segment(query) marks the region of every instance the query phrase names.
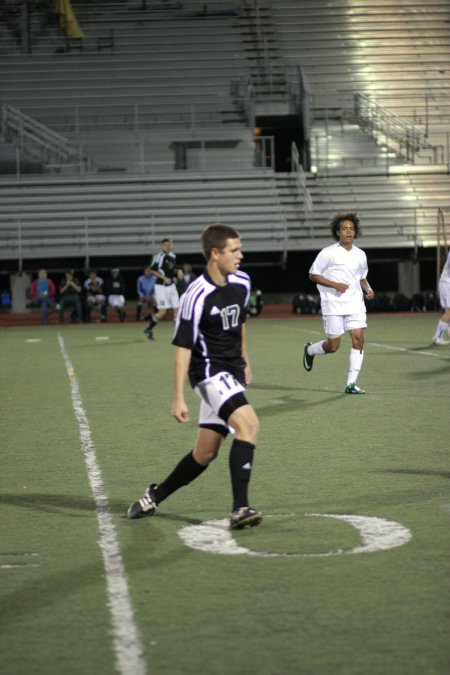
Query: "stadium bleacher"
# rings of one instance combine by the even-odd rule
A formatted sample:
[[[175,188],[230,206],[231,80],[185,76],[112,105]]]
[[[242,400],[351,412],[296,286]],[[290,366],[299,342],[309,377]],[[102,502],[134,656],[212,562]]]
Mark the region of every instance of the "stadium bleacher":
[[[450,106],[448,64],[450,33],[446,4],[437,0],[426,3],[364,0],[351,8],[344,0],[335,1],[332,13],[326,1],[202,2],[187,0],[182,3],[100,2],[72,4],[84,34],[76,49],[56,24],[45,24],[36,13],[32,15],[31,54],[23,54],[14,32],[3,25],[0,32],[0,76],[3,101],[78,144],[89,160],[89,168],[46,160],[35,175],[36,158],[27,158],[26,147],[15,151],[4,129],[0,153],[3,176],[0,181],[2,257],[13,260],[20,246],[22,254],[36,259],[47,249],[51,257],[66,257],[69,250],[85,250],[88,230],[90,247],[100,255],[141,252],[143,244],[150,247],[161,232],[172,232],[180,253],[195,250],[199,231],[206,223],[224,218],[243,232],[248,250],[313,250],[327,240],[326,222],[337,208],[359,209],[364,219],[366,247],[435,246],[438,208],[448,207],[450,190],[448,146]],[[268,113],[291,106],[299,65],[304,69],[312,94],[310,141],[311,171],[306,171],[303,188],[295,173],[277,172],[256,153],[250,117],[235,85],[247,81],[256,110]],[[378,134],[376,138],[358,126],[354,116],[354,94],[372,96],[380,106],[421,129],[439,149],[437,164],[429,153],[416,151],[411,163]]]

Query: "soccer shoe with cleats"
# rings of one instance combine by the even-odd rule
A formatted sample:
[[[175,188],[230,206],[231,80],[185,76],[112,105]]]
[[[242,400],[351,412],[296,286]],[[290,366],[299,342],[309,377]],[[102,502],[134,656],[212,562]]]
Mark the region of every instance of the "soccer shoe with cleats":
[[[441,346],[450,344],[450,341],[445,339],[442,334],[441,336],[433,338],[433,344]]]
[[[241,529],[247,526],[256,526],[260,524],[262,520],[262,514],[253,509],[249,507],[240,507],[232,512],[230,516],[230,529]]]
[[[153,516],[158,506],[155,497],[156,484],[151,484],[146,490],[142,498],[132,504],[131,505],[128,510],[127,515],[129,519],[135,519],[147,516]]]
[[[308,347],[313,343],[309,342],[305,344],[304,348],[303,361],[303,365],[306,371],[311,371],[313,366],[314,356],[315,355],[310,355],[307,350],[308,350]]]
[[[351,383],[346,386],[344,390],[346,394],[365,394],[365,390],[359,387],[354,383]]]

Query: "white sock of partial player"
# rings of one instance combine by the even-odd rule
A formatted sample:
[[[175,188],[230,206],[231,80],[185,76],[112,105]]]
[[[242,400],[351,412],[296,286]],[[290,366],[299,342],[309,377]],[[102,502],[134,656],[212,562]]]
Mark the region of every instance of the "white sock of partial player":
[[[308,354],[311,355],[321,355],[326,353],[324,349],[323,350],[323,345],[324,341],[321,341],[310,345],[307,349]]]
[[[434,338],[437,338],[442,336],[447,330],[449,326],[449,324],[441,320],[439,320],[435,333]]]
[[[349,360],[349,369],[347,379],[347,385],[352,383],[356,383],[362,364],[364,356],[364,352],[357,349],[352,348],[350,351]]]

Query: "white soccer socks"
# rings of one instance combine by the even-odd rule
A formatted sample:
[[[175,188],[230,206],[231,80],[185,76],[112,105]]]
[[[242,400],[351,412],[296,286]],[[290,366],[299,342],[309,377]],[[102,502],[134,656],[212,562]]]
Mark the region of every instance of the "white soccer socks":
[[[446,333],[449,327],[449,324],[441,320],[439,320],[435,333],[433,340],[443,337],[445,339],[447,338]]]
[[[324,349],[323,348],[324,340],[321,340],[321,341],[310,345],[307,349],[308,354],[311,355],[322,355],[326,353]]]
[[[364,357],[364,352],[357,349],[351,348],[349,358],[349,369],[347,379],[347,384],[356,383],[362,364]]]

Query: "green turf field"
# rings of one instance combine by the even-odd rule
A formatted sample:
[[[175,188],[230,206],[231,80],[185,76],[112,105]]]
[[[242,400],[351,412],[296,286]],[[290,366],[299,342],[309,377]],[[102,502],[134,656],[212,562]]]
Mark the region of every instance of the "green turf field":
[[[149,343],[138,324],[97,325],[6,329],[0,333],[2,440],[0,578],[0,674],[5,675],[144,675],[447,675],[450,671],[450,515],[448,431],[450,392],[450,347],[430,346],[438,314],[405,316],[369,316],[365,360],[358,384],[367,389],[366,396],[344,396],[349,344],[347,338],[337,354],[316,359],[311,374],[301,368],[303,343],[323,336],[319,317],[250,321],[248,330],[254,380],[248,396],[260,416],[261,428],[250,492],[252,505],[265,512],[262,526],[230,535],[220,524],[231,508],[227,441],[218,460],[193,484],[173,495],[154,517],[131,522],[124,517],[129,503],[140,496],[149,482],[161,481],[182,455],[191,449],[196,430],[197,398],[190,392],[191,423],[179,426],[170,416],[174,348],[170,344],[172,325],[162,323]],[[392,545],[399,544],[398,530],[413,537],[401,546],[371,552],[357,526],[326,514],[359,516],[373,531],[376,543],[390,523],[394,530]],[[186,544],[179,532],[206,533],[197,551]],[[220,553],[210,552],[211,539],[201,522],[216,521],[210,527],[218,533]]]

